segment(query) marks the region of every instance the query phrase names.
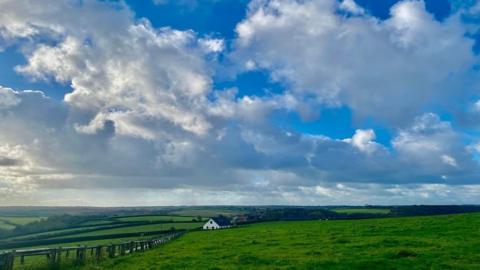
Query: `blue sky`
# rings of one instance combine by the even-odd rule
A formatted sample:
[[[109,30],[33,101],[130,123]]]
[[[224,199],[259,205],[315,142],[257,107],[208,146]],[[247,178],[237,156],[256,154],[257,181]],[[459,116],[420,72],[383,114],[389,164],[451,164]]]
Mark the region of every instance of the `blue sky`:
[[[480,7],[477,1],[421,0],[386,1],[364,0],[251,0],[213,0],[71,1],[49,0],[51,5],[40,6],[26,1],[5,1],[0,7],[7,12],[0,19],[0,191],[10,194],[1,204],[77,204],[88,198],[95,205],[122,205],[124,194],[141,194],[145,199],[133,204],[348,204],[477,203],[480,180],[478,122],[480,115],[478,77],[478,38]],[[54,190],[60,197],[52,201],[46,195]]]

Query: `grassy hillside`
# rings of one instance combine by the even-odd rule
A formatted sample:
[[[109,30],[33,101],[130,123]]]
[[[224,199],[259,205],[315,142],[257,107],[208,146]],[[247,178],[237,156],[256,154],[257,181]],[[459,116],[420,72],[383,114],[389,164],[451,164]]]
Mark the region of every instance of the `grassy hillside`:
[[[228,230],[191,232],[173,242],[145,253],[102,261],[98,264],[89,264],[83,269],[480,269],[480,214],[463,214],[446,216],[374,219],[366,220],[278,222],[255,224]]]

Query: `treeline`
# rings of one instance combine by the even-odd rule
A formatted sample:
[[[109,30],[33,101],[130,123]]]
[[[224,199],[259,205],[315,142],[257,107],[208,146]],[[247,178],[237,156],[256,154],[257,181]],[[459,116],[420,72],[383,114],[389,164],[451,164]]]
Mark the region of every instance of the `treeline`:
[[[331,219],[335,217],[336,213],[332,211],[325,209],[321,208],[317,209],[303,208],[298,207],[294,208],[273,208],[259,209],[255,211],[248,214],[248,221],[266,221],[289,220],[302,220],[325,219]]]
[[[455,214],[476,212],[480,212],[480,205],[413,205],[411,206],[394,206],[390,207],[391,212],[389,216],[415,216],[432,215]]]
[[[480,206],[474,205],[451,205],[447,206],[437,205],[415,205],[411,206],[387,206],[376,207],[372,206],[364,207],[358,207],[356,208],[388,209],[391,211],[387,213],[340,213],[330,209],[322,207],[274,207],[270,208],[266,207],[258,208],[245,215],[244,219],[237,223],[250,223],[266,221],[310,220],[323,220],[346,219],[359,219],[387,217],[400,217],[413,216],[436,215],[454,214],[476,212],[480,212]],[[356,207],[348,207],[352,208]]]

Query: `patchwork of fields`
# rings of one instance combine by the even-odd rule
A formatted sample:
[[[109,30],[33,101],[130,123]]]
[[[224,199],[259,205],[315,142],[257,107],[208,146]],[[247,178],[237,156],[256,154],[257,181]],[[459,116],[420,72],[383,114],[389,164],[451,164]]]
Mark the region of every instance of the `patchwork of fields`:
[[[0,239],[0,250],[5,250],[17,248],[25,249],[27,248],[50,247],[82,245],[91,245],[111,243],[118,243],[127,241],[144,239],[162,235],[173,230],[182,230],[199,228],[204,224],[191,216],[143,215],[145,216],[133,216],[111,217],[101,218],[87,221],[68,228],[59,229],[27,234]]]
[[[190,232],[174,242],[144,253],[115,259],[109,259],[96,264],[88,264],[82,269],[480,269],[480,214],[461,214],[455,215],[424,217],[392,218],[359,220],[268,222],[243,226],[232,229],[215,231],[198,231]]]
[[[287,221],[265,222],[239,226],[228,230],[207,231],[195,230],[202,226],[207,217],[222,213],[232,216],[236,213],[225,209],[220,212],[210,209],[189,209],[169,214],[110,215],[86,217],[71,226],[8,237],[0,239],[0,249],[27,249],[43,247],[90,246],[116,244],[124,242],[162,237],[169,234],[174,230],[190,230],[185,235],[175,241],[145,252],[112,259],[104,257],[101,261],[90,260],[83,266],[74,265],[73,257],[63,258],[61,269],[77,269],[81,270],[102,269],[369,269],[480,269],[480,213],[447,215],[386,218],[392,211],[388,208],[360,207],[337,207],[330,210],[345,214],[375,214],[385,218],[340,220]],[[18,257],[14,269],[29,269],[33,270],[48,269],[45,256],[25,257],[25,264],[19,265]],[[0,220],[13,227],[43,219],[43,217],[22,217],[0,216]]]

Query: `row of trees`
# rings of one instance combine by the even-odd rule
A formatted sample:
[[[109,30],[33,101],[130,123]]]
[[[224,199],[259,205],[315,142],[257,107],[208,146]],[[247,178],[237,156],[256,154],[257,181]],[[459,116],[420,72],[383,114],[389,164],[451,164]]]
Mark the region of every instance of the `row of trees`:
[[[247,217],[243,223],[259,222],[264,221],[295,220],[315,220],[348,219],[360,219],[386,217],[398,217],[411,216],[432,215],[455,214],[459,213],[480,212],[480,206],[474,205],[448,205],[444,206],[440,205],[414,205],[410,206],[398,206],[380,207],[391,211],[387,213],[368,213],[367,211],[364,213],[339,213],[324,207],[284,207],[258,208],[247,214]],[[367,208],[377,208],[372,206]],[[358,207],[362,209],[366,207]]]

